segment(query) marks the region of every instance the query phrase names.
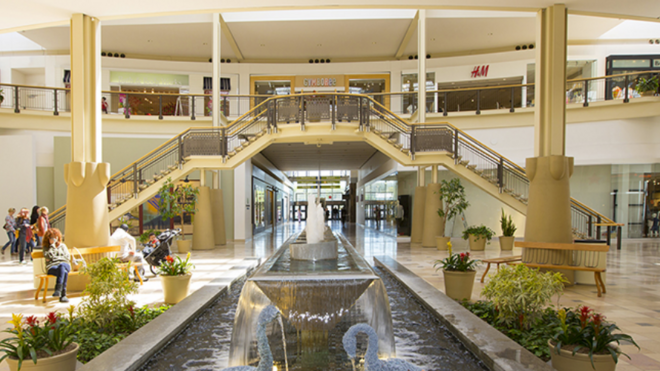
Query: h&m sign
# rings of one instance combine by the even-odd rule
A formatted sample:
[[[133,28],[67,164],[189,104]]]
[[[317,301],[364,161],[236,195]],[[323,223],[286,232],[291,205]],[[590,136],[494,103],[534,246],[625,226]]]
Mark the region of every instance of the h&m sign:
[[[471,77],[473,78],[480,77],[487,77],[489,66],[490,65],[484,65],[480,66],[475,66],[472,71],[471,73]]]

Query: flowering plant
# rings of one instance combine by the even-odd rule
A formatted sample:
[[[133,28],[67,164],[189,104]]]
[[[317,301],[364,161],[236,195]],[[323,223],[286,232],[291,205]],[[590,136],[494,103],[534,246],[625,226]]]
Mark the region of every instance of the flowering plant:
[[[72,315],[68,320],[55,312],[51,312],[42,320],[42,326],[36,316],[29,316],[24,318],[22,314],[12,314],[12,320],[8,322],[14,327],[3,331],[15,335],[0,341],[0,352],[6,353],[0,358],[0,362],[8,357],[18,360],[18,368],[20,371],[23,361],[30,358],[36,365],[38,358],[42,358],[50,356],[55,352],[61,351],[67,348],[73,342],[73,328],[71,325],[73,319]]]
[[[593,354],[599,354],[603,355],[610,354],[616,363],[618,362],[618,356],[622,354],[630,358],[612,343],[620,344],[620,341],[627,341],[639,348],[630,335],[620,333],[614,334],[614,331],[620,330],[615,324],[606,322],[605,317],[601,314],[597,313],[587,306],[579,306],[576,311],[561,309],[558,312],[559,325],[551,343],[555,346],[555,350],[558,354],[562,347],[572,349],[572,353],[585,353],[589,355],[594,369]]]
[[[159,269],[159,274],[167,276],[184,275],[188,274],[194,268],[194,264],[190,263],[189,260],[191,255],[192,254],[188,253],[185,261],[178,256],[167,256],[165,261],[161,262]]]
[[[461,272],[470,271],[474,271],[477,264],[478,264],[479,260],[471,259],[469,252],[462,253],[458,254],[459,253],[454,254],[452,250],[452,245],[450,241],[447,243],[449,255],[446,259],[438,260],[434,263],[434,267],[437,267],[436,270],[442,269],[448,271],[457,271]]]

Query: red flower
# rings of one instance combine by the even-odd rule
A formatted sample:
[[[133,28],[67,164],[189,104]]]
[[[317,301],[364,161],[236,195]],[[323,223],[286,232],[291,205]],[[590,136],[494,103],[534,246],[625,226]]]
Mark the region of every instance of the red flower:
[[[584,330],[593,310],[592,309],[586,306],[581,306],[579,307],[580,315],[581,326]]]
[[[460,253],[460,256],[461,260],[464,260],[465,256],[466,257],[465,253]]]
[[[592,316],[592,321],[594,325],[597,334],[598,333],[599,333],[601,325],[602,325],[605,319],[605,315],[604,317],[603,315],[598,313],[594,313]]]
[[[466,256],[468,256],[469,258],[470,254],[469,252],[468,252],[466,252]]]
[[[167,262],[171,264],[172,263],[174,263],[174,258],[171,256],[167,256],[166,259]]]
[[[132,305],[129,305],[128,308],[129,314],[130,312],[131,317],[134,317],[134,309]]]
[[[32,315],[25,318],[25,323],[31,327],[34,327],[38,325],[38,322],[36,316]]]
[[[57,322],[58,316],[56,312],[51,312],[46,315],[46,320],[49,324],[53,324]]]

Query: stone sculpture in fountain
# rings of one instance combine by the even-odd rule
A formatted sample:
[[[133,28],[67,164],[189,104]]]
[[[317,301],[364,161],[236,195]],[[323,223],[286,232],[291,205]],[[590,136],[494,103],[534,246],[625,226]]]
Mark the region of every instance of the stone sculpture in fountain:
[[[304,232],[300,234],[297,240],[289,245],[292,260],[310,260],[314,261],[319,260],[337,259],[338,255],[338,242],[331,230],[325,223],[324,210],[321,201],[311,194],[308,199],[308,208],[307,223]]]

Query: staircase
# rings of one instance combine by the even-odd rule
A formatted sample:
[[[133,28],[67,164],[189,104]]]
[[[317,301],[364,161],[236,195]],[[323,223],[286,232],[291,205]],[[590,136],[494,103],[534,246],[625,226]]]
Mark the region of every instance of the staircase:
[[[112,176],[107,187],[110,220],[115,220],[155,196],[166,179],[178,180],[198,169],[233,169],[272,143],[316,142],[329,144],[333,141],[364,141],[405,166],[427,166],[440,164],[520,212],[526,215],[529,185],[524,169],[448,123],[410,124],[373,99],[364,95],[329,93],[315,93],[272,97],[264,101],[230,124],[222,127],[191,128],[181,133]],[[574,232],[584,238],[597,238],[600,234],[596,223],[614,223],[610,219],[572,199],[572,212]],[[66,206],[51,213],[51,224],[64,231]]]

